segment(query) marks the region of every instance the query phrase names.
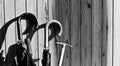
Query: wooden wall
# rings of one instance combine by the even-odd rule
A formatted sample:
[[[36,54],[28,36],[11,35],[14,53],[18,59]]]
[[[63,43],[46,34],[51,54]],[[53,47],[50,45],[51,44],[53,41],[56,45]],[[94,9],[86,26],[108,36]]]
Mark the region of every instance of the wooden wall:
[[[63,62],[63,66],[106,66],[107,46],[107,28],[108,30],[106,7],[106,0],[49,0],[49,19],[56,19],[60,21],[63,27],[63,33],[59,40],[57,41],[60,41],[68,43],[72,45],[73,47],[72,49],[68,47],[66,49],[64,58]],[[0,28],[8,21],[25,12],[30,12],[34,14],[37,17],[39,25],[46,23],[46,18],[45,20],[46,15],[45,10],[45,0],[0,0]],[[36,62],[37,66],[42,66],[41,63],[43,46],[44,42],[44,30],[42,29],[35,33],[31,43],[32,45],[33,58],[40,58],[40,62]],[[4,57],[7,52],[8,47],[13,44],[17,42],[16,27],[14,22],[9,28],[7,32],[6,38],[2,47],[2,48],[4,51]],[[50,51],[52,55],[52,65],[50,66],[57,66],[58,61],[60,56],[62,46],[56,45],[54,43],[55,39],[54,39],[50,41]],[[23,22],[23,27],[24,29],[25,25]]]
[[[114,23],[113,25],[114,21],[113,22],[114,18],[113,15],[114,15],[113,11],[114,13],[113,7],[114,9],[113,5],[114,6],[113,2],[114,4],[114,0],[107,0],[107,7],[108,11],[107,9],[108,13],[107,11],[108,17],[108,39],[107,43],[108,41],[107,45],[108,43],[107,50],[107,66],[114,66],[113,63],[114,60],[113,59],[114,53],[113,55],[114,51],[113,49],[115,48],[113,48],[114,46]],[[115,66],[116,66],[116,65],[115,64]]]
[[[67,42],[73,46],[73,49],[69,48],[70,47],[66,48],[66,50],[64,58],[63,66],[106,66],[107,52],[107,34],[108,26],[107,19],[107,15],[106,0],[56,0],[56,8],[55,13],[56,11],[55,18],[55,19],[59,20],[62,24],[63,28],[63,33],[61,39],[60,37],[60,41],[65,42]],[[61,51],[62,50],[59,50],[59,54]]]
[[[120,58],[119,60],[120,56],[120,37],[119,39],[120,35],[120,25],[119,27],[120,23],[120,11],[119,13],[120,9],[120,6],[119,8],[120,2],[119,0],[116,0],[111,2],[114,2],[112,3],[113,5],[113,15],[112,13],[113,19],[113,27],[114,25],[113,32],[113,66],[119,66],[120,65],[119,61],[120,63]]]

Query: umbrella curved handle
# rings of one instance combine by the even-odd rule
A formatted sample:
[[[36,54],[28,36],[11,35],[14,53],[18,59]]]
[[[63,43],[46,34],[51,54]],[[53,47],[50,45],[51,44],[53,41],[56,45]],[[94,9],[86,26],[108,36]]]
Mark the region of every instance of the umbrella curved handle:
[[[52,20],[50,21],[46,24],[45,31],[46,31],[45,34],[45,45],[46,43],[45,47],[48,48],[48,44],[49,38],[48,40],[49,34],[49,28],[53,28],[55,31],[55,35],[60,36],[61,36],[63,30],[62,26],[60,22],[56,20]]]
[[[31,13],[22,13],[24,14],[20,15],[17,21],[17,27],[18,25],[17,29],[18,27],[18,33],[19,37],[18,35],[20,41],[21,38],[22,40],[22,35],[30,33],[34,28],[35,30],[38,24],[38,22],[35,16]],[[22,32],[21,20],[22,20],[26,20],[26,28],[24,32],[22,34]]]

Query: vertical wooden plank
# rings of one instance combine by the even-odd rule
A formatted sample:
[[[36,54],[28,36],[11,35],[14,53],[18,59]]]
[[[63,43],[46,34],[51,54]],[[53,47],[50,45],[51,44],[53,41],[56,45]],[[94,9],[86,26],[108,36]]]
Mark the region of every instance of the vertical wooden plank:
[[[7,22],[15,17],[14,14],[14,0],[5,0],[5,23],[7,23]],[[6,48],[8,51],[8,47],[13,44],[15,44],[15,23],[14,23],[10,25],[7,31],[6,38]]]
[[[82,52],[81,47],[81,42],[82,44],[81,39],[81,31],[80,33],[81,29],[81,25],[80,25],[82,21],[81,20],[81,8],[80,8],[82,4],[81,3],[80,4],[81,0],[71,0],[71,43],[73,47],[72,52],[71,50],[72,54],[71,58],[72,56],[71,61],[71,66],[80,66],[82,64],[81,59],[82,59],[81,54],[81,50]]]
[[[3,7],[4,8],[3,4],[3,0],[0,0],[0,29],[4,24],[4,12],[3,9],[4,11]]]
[[[0,0],[0,29],[4,24],[4,4],[3,0]],[[1,50],[4,50],[3,55],[4,58],[5,56],[5,42],[4,40]],[[1,51],[0,50],[0,52],[1,52]]]
[[[112,58],[113,62],[113,66],[120,66],[120,62],[119,64],[120,60],[119,57],[120,59],[120,37],[119,39],[120,35],[120,15],[119,10],[120,12],[120,6],[119,8],[120,4],[120,1],[118,0],[114,0],[112,4],[113,6],[113,11],[111,12],[113,12],[112,16],[114,16],[112,22],[113,20],[113,49],[112,47],[113,53],[113,60]]]
[[[36,17],[36,9],[37,11],[36,6],[36,0],[27,0],[27,5],[26,3],[27,7],[27,12],[29,12],[35,14]]]
[[[91,0],[81,0],[81,25],[80,23],[81,29],[81,37],[80,35],[81,39],[80,38],[81,43],[80,41],[81,44],[80,49],[81,47],[81,52],[80,50],[81,56],[81,66],[93,66],[91,65],[91,61],[92,57],[91,59],[92,47],[91,48],[92,45],[91,39],[92,35],[91,33],[92,31],[92,27],[91,29],[92,23],[92,19],[91,21],[92,17],[91,18],[92,14],[92,11],[91,13],[92,8],[91,5],[92,7]]]
[[[45,7],[45,0],[38,0],[38,24],[40,25],[46,23],[45,16],[46,18]],[[39,66],[42,66],[41,59],[42,61],[43,55],[42,57],[43,53],[44,44],[44,40],[45,34],[44,36],[45,32],[44,34],[44,28],[40,29],[38,33],[39,33],[39,58],[40,56]]]
[[[56,2],[55,0],[55,13],[54,18],[60,21],[62,25],[63,29],[63,31],[62,36],[61,36],[59,41],[69,43],[71,43],[70,35],[71,33],[70,34],[70,29],[71,23],[70,25],[71,21],[71,6],[70,8],[71,4],[71,0],[60,0],[62,1],[57,0]],[[63,66],[71,66],[71,53],[70,55],[71,51],[71,48],[67,47],[66,48],[63,61]],[[61,46],[57,47],[58,58],[59,57],[60,58],[61,53],[62,49],[61,50],[62,46]],[[57,60],[59,61],[59,59]]]
[[[61,37],[61,42],[65,42],[69,44],[70,42],[71,44],[70,33],[70,29],[71,23],[70,25],[71,22],[70,15],[71,17],[70,12],[71,12],[70,9],[70,4],[71,4],[70,0],[61,0],[61,23],[63,27],[63,33]],[[63,61],[63,66],[70,66],[71,62],[70,64],[71,60],[71,53],[70,55],[71,51],[71,47],[70,49],[67,45],[66,48]],[[62,50],[62,49],[61,48],[61,50]],[[61,55],[61,52],[60,53]]]
[[[22,14],[23,13],[25,13],[25,0],[16,0],[16,16],[18,16]]]
[[[112,66],[112,60],[113,62],[112,58],[113,60],[112,56],[113,50],[112,52],[113,47],[112,49],[112,44],[114,40],[113,39],[113,31],[114,33],[113,29],[113,25],[114,25],[112,21],[113,20],[112,16],[113,17],[112,13],[113,15],[112,10],[113,9],[112,6],[113,6],[112,1],[114,0],[107,0],[107,8],[108,12],[107,10],[108,18],[107,16],[108,20],[108,34],[107,38],[108,42],[107,45],[108,43],[107,52],[107,65],[105,66]]]
[[[106,0],[102,0],[101,7],[102,12],[101,19],[101,24],[102,22],[101,27],[102,35],[101,33],[102,38],[101,43],[102,41],[101,46],[101,66],[106,66],[107,64],[107,51],[108,43],[107,45],[108,41],[107,39],[108,33],[108,21],[107,16],[108,18],[107,9],[107,4],[106,6],[107,1]]]
[[[101,57],[101,47],[102,41],[101,43],[102,39],[101,41],[102,37],[101,26],[102,25],[101,20],[101,14],[102,16],[101,9],[101,5],[102,1],[100,0],[93,0],[92,3],[92,66],[101,66],[101,60],[102,62]]]

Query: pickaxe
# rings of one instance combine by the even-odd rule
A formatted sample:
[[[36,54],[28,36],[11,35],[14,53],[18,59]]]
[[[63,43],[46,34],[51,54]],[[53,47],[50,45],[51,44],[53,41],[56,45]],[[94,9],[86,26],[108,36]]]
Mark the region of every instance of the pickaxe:
[[[63,46],[60,59],[59,62],[59,66],[62,66],[62,63],[65,51],[66,46],[72,47],[72,46],[66,43],[58,42],[55,43],[58,44],[63,45]]]

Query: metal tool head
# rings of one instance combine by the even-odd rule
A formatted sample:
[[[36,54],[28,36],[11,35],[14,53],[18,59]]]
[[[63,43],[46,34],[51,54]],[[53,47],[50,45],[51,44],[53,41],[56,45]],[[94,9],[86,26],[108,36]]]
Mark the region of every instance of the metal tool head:
[[[20,17],[19,20],[21,21],[22,20],[26,20],[26,28],[24,32],[22,33],[23,35],[29,33],[34,29],[36,29],[36,28],[38,24],[38,22],[35,16],[31,13],[23,13],[23,14],[18,17]]]
[[[64,45],[63,46],[61,54],[58,66],[62,66],[63,59],[65,51],[66,46],[72,47],[72,46],[66,43],[60,42],[56,42],[56,44]]]
[[[72,45],[66,43],[60,42],[56,42],[56,44],[58,44],[68,46],[72,48],[73,48]]]

